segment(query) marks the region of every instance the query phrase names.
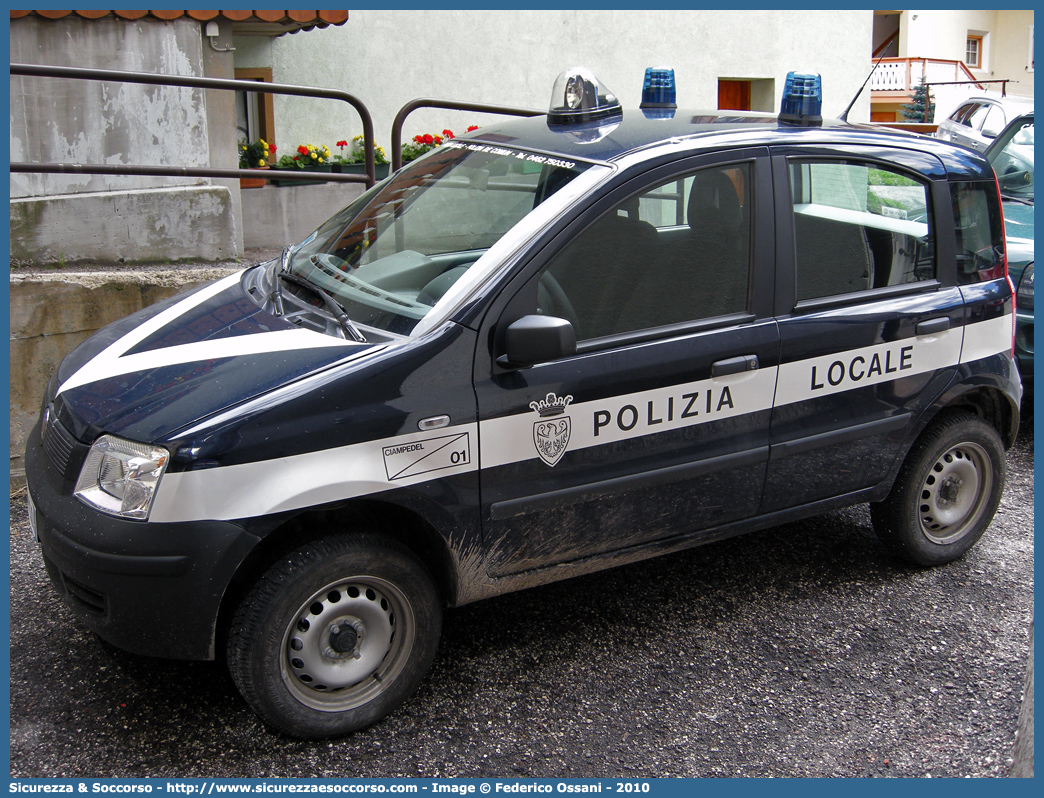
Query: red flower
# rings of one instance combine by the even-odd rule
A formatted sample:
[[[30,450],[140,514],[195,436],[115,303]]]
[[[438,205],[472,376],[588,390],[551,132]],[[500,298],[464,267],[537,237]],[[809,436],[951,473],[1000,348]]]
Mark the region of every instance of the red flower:
[[[451,130],[445,129],[442,132],[444,137],[448,139],[450,139],[454,138],[454,134]]]
[[[294,156],[293,156],[292,160],[296,161],[300,160],[300,156],[298,155]]]
[[[478,125],[472,125],[468,127],[466,132],[471,132],[478,129]]]
[[[436,143],[435,138],[430,134],[424,134],[421,138],[421,143],[430,145]]]
[[[336,146],[341,147],[345,147],[349,144],[346,140],[342,140],[337,142],[336,141]]]
[[[302,155],[308,155],[309,153],[307,146],[303,145],[301,145],[297,148],[297,152],[301,154]]]
[[[270,153],[275,153],[277,149],[276,145],[273,143],[268,145],[270,146],[269,147]]]

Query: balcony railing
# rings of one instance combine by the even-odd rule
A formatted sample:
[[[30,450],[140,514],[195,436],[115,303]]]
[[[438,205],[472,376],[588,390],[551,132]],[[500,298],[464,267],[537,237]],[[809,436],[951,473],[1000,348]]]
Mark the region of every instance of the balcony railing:
[[[961,61],[924,58],[884,58],[876,67],[870,80],[871,91],[901,92],[907,94],[912,93],[922,81],[932,84],[963,82],[976,83],[979,90],[984,90],[985,86],[978,83],[976,78]]]

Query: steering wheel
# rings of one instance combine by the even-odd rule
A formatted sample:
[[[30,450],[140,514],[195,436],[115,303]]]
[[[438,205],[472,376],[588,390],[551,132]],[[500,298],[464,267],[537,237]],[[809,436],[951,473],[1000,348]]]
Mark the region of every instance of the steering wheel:
[[[544,309],[546,315],[559,316],[565,318],[573,327],[578,339],[580,338],[580,324],[576,313],[566,294],[556,279],[546,270],[539,279],[539,284],[547,293],[551,307]]]

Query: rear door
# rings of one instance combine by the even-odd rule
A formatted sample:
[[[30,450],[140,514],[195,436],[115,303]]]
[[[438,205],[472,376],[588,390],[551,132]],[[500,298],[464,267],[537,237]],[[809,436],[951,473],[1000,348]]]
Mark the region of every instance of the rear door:
[[[476,358],[476,388],[479,406],[483,528],[491,574],[504,575],[621,550],[674,536],[719,527],[757,514],[768,456],[768,438],[778,340],[772,309],[771,179],[766,149],[693,159],[628,182],[583,214],[520,274],[500,308],[493,308],[481,336],[491,347]],[[497,366],[497,342],[507,324],[523,316],[540,313],[569,319],[578,333],[578,354],[522,370]]]
[[[979,127],[989,108],[988,104],[981,101],[966,103],[948,118],[950,122],[947,126],[950,141],[968,146],[976,147],[978,143],[977,133]]]
[[[883,482],[920,414],[950,384],[960,360],[965,309],[953,270],[953,238],[949,222],[940,236],[937,219],[952,214],[943,165],[930,155],[904,150],[795,147],[774,151],[778,239],[777,315],[781,341],[779,380],[771,424],[771,453],[762,510],[768,512],[856,494]]]

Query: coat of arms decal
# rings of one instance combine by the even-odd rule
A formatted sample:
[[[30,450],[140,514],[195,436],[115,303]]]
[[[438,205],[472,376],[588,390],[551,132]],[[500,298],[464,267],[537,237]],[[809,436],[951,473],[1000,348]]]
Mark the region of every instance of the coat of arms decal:
[[[531,402],[529,406],[539,415],[540,420],[534,423],[533,436],[535,447],[542,460],[550,466],[555,466],[567,449],[570,437],[570,417],[564,415],[566,407],[573,399],[571,395],[559,398],[554,392],[546,394],[545,399]]]

